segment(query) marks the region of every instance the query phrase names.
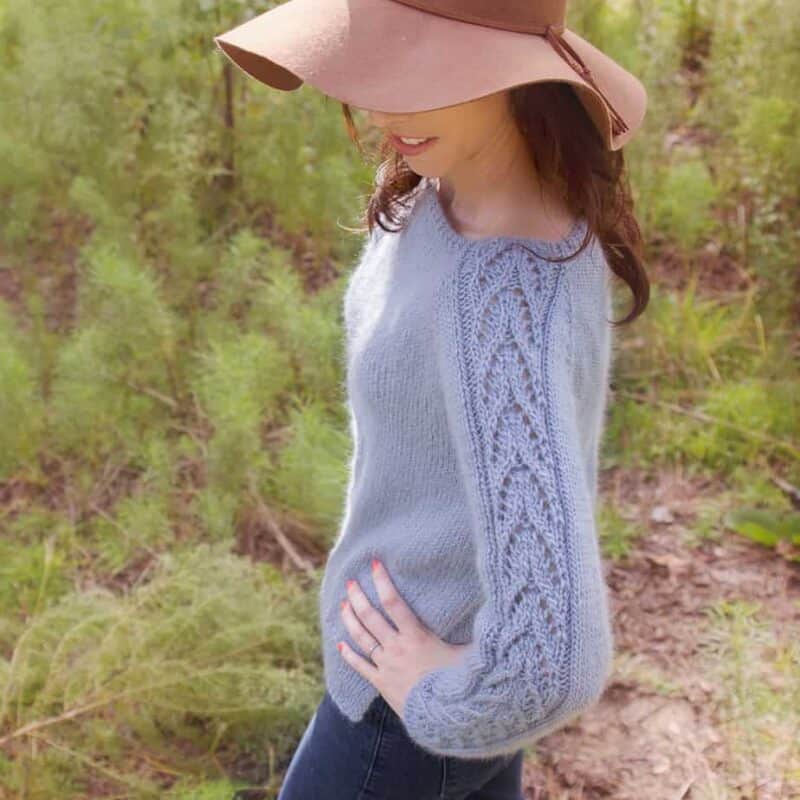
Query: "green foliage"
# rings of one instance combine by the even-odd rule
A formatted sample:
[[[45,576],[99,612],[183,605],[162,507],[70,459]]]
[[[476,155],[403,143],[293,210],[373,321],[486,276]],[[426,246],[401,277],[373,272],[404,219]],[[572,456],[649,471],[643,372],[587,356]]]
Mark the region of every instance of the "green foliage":
[[[327,544],[336,535],[336,527],[341,519],[347,476],[347,463],[351,445],[349,433],[326,413],[320,403],[310,402],[292,409],[289,422],[290,439],[279,451],[276,468],[270,476],[269,494],[279,502],[298,511],[299,515],[324,527],[326,534],[322,541]]]
[[[800,644],[795,636],[771,619],[760,603],[733,598],[717,600],[706,608],[708,623],[704,628],[700,651],[704,659],[698,666],[707,673],[712,691],[712,701],[724,724],[720,727],[726,752],[725,783],[742,797],[757,797],[761,791],[764,775],[780,783],[790,798],[799,789],[796,752],[796,732],[800,726]]]
[[[227,779],[211,780],[200,786],[193,785],[192,781],[180,782],[163,795],[170,800],[231,800],[237,790],[246,786],[239,786]]]
[[[239,504],[238,494],[232,494],[213,486],[208,486],[196,491],[192,499],[192,508],[209,538],[213,540],[227,539],[232,538],[235,531],[236,515]]]
[[[25,747],[7,771],[18,786],[25,777],[31,797],[43,796],[57,776],[66,785],[78,785],[108,758],[113,765],[114,782],[133,796],[154,796],[159,786],[136,772],[140,755],[148,754],[180,775],[204,774],[203,756],[229,744],[241,744],[265,729],[283,755],[319,700],[320,681],[315,586],[304,590],[269,566],[257,567],[226,552],[226,547],[201,546],[163,557],[150,580],[123,597],[98,588],[70,595],[29,621],[9,660],[0,662],[0,728],[4,735],[26,740],[25,726],[36,726],[30,735],[54,746],[45,749],[50,758],[31,771]],[[66,749],[91,755],[89,760],[57,758]]]
[[[301,278],[298,272],[288,268],[286,254],[279,250],[273,250],[264,280],[252,286],[250,297],[250,320],[254,326],[263,328],[275,336],[288,350],[291,344],[291,333],[294,317],[298,310],[306,301]]]
[[[789,557],[800,562],[800,513],[779,513],[762,509],[740,508],[730,513],[726,521],[727,526],[738,533],[750,539],[766,546],[774,548],[782,544],[793,545],[792,553]]]
[[[0,539],[0,607],[9,611],[14,610],[14,614],[4,614],[0,619],[0,644],[5,650],[10,649],[22,631],[22,620],[28,616],[36,614],[50,603],[71,589],[64,550],[59,545],[57,535],[34,543]],[[48,518],[43,512],[35,516],[42,519]]]
[[[632,397],[619,398],[610,411],[608,462],[630,466],[667,461],[675,461],[732,475],[744,464],[752,469],[766,468],[768,460],[780,459],[800,469],[800,442],[796,439],[800,424],[797,382],[792,376],[791,353],[787,352],[785,330],[765,332],[751,292],[736,295],[724,302],[697,294],[698,275],[694,272],[683,292],[665,293],[654,287],[648,314],[642,321],[642,333],[627,346],[625,382],[633,389]]]
[[[653,221],[658,228],[673,237],[686,251],[697,246],[715,230],[716,225],[711,212],[714,203],[717,198],[717,192],[706,164],[701,159],[693,159],[672,165],[668,170],[661,171],[662,180],[653,203]]]
[[[609,409],[603,445],[602,469],[621,468],[629,468],[664,460],[664,453],[662,437],[656,435],[657,429],[656,417],[657,411],[626,396],[615,398]]]
[[[800,113],[800,97],[795,86],[800,68],[800,53],[796,45],[800,31],[800,6],[792,0],[742,2],[725,0],[715,6],[713,35],[707,66],[707,90],[700,97],[694,112],[714,134],[716,146],[707,149],[706,158],[720,180],[720,203],[734,224],[729,227],[728,238],[746,267],[753,270],[762,284],[762,291],[769,300],[764,305],[765,319],[772,323],[784,318],[796,292],[795,280],[800,247],[800,229],[796,199],[800,176],[800,139],[796,134]]]
[[[664,405],[656,401],[651,405],[630,400],[614,405],[610,427],[611,434],[619,439],[615,446],[609,446],[609,460],[627,466],[644,466],[656,463],[679,463],[692,470],[711,469],[723,475],[732,475],[745,464],[750,471],[768,468],[770,457],[787,459],[796,469],[800,458],[800,449],[796,440],[799,420],[796,387],[790,382],[770,382],[754,379],[741,385],[725,384],[708,391],[695,407],[688,406],[682,414],[680,404]]]
[[[697,291],[699,275],[693,272],[684,291],[667,293],[653,286],[647,317],[642,323],[645,345],[632,354],[630,363],[633,370],[647,373],[656,371],[674,385],[701,388],[710,380],[737,379],[750,371],[758,359],[752,359],[748,338],[754,338],[755,331],[751,298],[742,294],[727,303],[713,297],[700,296]]]
[[[0,479],[7,477],[13,470],[33,460],[41,444],[43,429],[44,408],[39,392],[37,377],[14,334],[14,322],[5,305],[0,302],[0,386],[4,387],[0,395],[0,418],[5,422],[0,428]]]
[[[789,379],[771,381],[752,378],[736,383],[722,385],[710,392],[700,407],[705,414],[743,432],[757,432],[788,444],[800,429],[800,401],[795,383]],[[764,442],[756,442],[743,436],[735,455],[746,462],[755,459],[764,448]]]
[[[796,143],[796,132],[800,123],[800,104],[791,102],[788,98],[767,96],[749,98],[738,120],[733,134],[744,151],[753,167],[760,168],[765,177],[781,177],[786,180],[800,179],[800,148]]]
[[[0,126],[0,197],[3,201],[4,213],[0,223],[0,238],[13,245],[18,245],[23,242],[25,237],[37,218],[44,194],[42,188],[46,178],[46,169],[39,158],[39,151],[29,141],[21,141],[12,133]]]
[[[166,498],[147,489],[136,494],[123,497],[110,514],[99,515],[93,519],[85,537],[96,556],[95,568],[107,572],[116,573],[122,571],[142,550],[159,551],[172,542],[172,527]]]
[[[221,318],[229,328],[231,318],[239,322],[249,321],[258,328],[258,320],[250,316],[253,303],[253,294],[282,277],[288,281],[293,280],[296,290],[295,303],[302,302],[303,298],[298,276],[291,268],[291,257],[289,252],[275,245],[249,228],[241,228],[232,235],[225,245],[225,252],[210,274],[213,281],[213,314],[205,314],[204,317],[215,316]]]
[[[161,297],[157,281],[131,259],[108,245],[88,250],[88,269],[85,282],[81,284],[79,306],[81,325],[62,347],[58,355],[52,390],[53,425],[50,430],[53,446],[63,451],[80,449],[86,454],[100,454],[118,446],[135,452],[143,432],[162,422],[172,389],[171,374],[176,344],[176,321]]]
[[[106,341],[102,331],[95,326],[82,328],[60,350],[52,397],[53,423],[51,427],[51,446],[64,450],[80,450],[88,457],[95,452],[117,448],[121,444],[120,439],[131,443],[159,412],[157,403],[147,397],[135,394],[119,382],[114,369],[105,359]]]
[[[373,168],[354,157],[354,150],[345,133],[338,104],[304,84],[289,98],[277,92],[266,92],[255,86],[249,100],[249,108],[240,118],[236,148],[237,158],[248,166],[239,176],[243,193],[276,209],[276,222],[286,229],[305,232],[314,239],[316,249],[323,253],[330,250],[341,254],[341,233],[330,229],[331,222],[353,225],[360,204],[353,192],[342,192],[342,187],[371,183]],[[281,117],[281,125],[274,125],[276,115]]]
[[[624,558],[629,554],[637,537],[643,532],[622,515],[618,508],[609,503],[602,503],[599,510],[597,525],[599,537],[602,549],[603,557],[615,560]]]
[[[287,336],[305,394],[311,398],[335,405],[342,395],[342,378],[344,359],[341,324],[338,314],[338,294],[319,292],[305,304],[297,308],[284,332]]]
[[[686,112],[685,90],[682,82],[676,79],[683,54],[685,4],[680,0],[641,0],[637,2],[599,2],[595,0],[577,0],[568,5],[568,26],[615,59],[639,78],[647,89],[647,109],[640,133],[625,148],[625,160],[631,176],[631,185],[637,205],[637,215],[647,238],[659,230],[653,219],[653,207],[659,201],[670,163],[665,151],[671,130],[681,122]]]
[[[83,320],[94,323],[107,333],[107,356],[110,361],[126,361],[133,377],[152,377],[146,370],[150,362],[173,357],[176,321],[163,299],[158,281],[154,276],[119,251],[116,247],[103,245],[95,248],[87,248],[88,271],[79,296],[79,311]],[[112,339],[111,332],[117,333],[117,339]]]
[[[201,407],[215,429],[207,450],[208,481],[212,485],[230,493],[245,486],[248,473],[268,471],[269,463],[261,443],[259,433],[262,422],[271,420],[279,409],[278,400],[289,384],[291,373],[288,358],[271,339],[257,333],[246,333],[238,338],[223,342],[211,341],[209,351],[199,354],[191,382]]]

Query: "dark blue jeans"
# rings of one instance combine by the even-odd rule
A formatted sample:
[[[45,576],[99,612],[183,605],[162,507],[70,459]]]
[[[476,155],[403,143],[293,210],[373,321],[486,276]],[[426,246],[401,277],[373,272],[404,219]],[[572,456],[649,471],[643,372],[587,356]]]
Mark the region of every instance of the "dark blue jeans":
[[[326,691],[302,737],[289,766],[277,800],[444,800],[523,800],[521,785],[523,750],[482,760],[433,755],[424,750],[409,738],[402,721],[379,693],[363,717],[357,724],[345,717]]]

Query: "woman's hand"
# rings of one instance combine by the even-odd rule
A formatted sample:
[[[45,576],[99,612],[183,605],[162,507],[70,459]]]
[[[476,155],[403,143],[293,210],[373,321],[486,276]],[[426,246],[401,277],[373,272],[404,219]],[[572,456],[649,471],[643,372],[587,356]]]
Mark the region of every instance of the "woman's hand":
[[[355,580],[348,581],[347,588],[349,600],[342,600],[341,614],[347,630],[364,653],[369,654],[376,643],[381,644],[372,651],[371,660],[357,653],[344,642],[337,644],[342,656],[352,667],[375,686],[400,718],[406,697],[414,684],[426,673],[436,668],[454,663],[460,659],[468,645],[454,645],[445,642],[424,626],[399,594],[382,564],[376,558],[372,563],[374,584],[384,609],[396,626],[396,630],[370,602]]]

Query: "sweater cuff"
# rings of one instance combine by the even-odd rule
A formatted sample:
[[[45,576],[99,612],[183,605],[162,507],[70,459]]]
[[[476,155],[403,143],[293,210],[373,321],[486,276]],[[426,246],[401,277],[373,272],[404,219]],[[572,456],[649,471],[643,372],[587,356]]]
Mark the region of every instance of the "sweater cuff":
[[[479,744],[465,745],[471,737],[465,734],[464,724],[471,728],[476,724],[471,715],[459,722],[458,713],[459,705],[455,694],[467,678],[463,663],[450,665],[428,672],[412,686],[403,706],[401,720],[410,739],[423,750],[435,756],[446,756],[467,759],[485,759],[516,752],[530,741],[530,736],[503,739],[492,742],[483,741]],[[452,692],[452,701],[447,700]]]

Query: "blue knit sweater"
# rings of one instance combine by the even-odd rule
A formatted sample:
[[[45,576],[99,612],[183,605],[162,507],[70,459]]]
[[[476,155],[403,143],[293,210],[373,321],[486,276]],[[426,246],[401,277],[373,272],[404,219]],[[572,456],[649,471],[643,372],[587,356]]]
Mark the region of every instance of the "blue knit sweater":
[[[596,236],[578,258],[555,264],[542,259],[573,254],[587,230],[582,218],[560,242],[518,237],[465,238],[452,227],[441,205],[435,179],[423,178],[413,195],[405,230],[390,234],[377,226],[366,239],[345,293],[346,385],[353,448],[344,515],[325,568],[319,596],[326,686],[337,706],[351,721],[359,721],[378,691],[341,656],[335,644],[342,639],[361,654],[341,619],[339,605],[346,596],[345,580],[355,578],[376,609],[383,610],[371,578],[370,559],[380,558],[405,601],[427,627],[450,644],[470,643],[461,662],[428,672],[413,686],[401,714],[409,737],[433,754],[479,759],[513,751],[566,724],[600,697],[610,674],[614,645],[595,520],[598,449],[604,422],[612,350],[610,272]]]

